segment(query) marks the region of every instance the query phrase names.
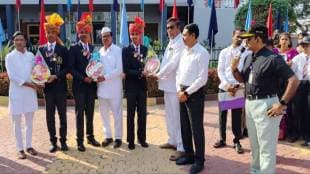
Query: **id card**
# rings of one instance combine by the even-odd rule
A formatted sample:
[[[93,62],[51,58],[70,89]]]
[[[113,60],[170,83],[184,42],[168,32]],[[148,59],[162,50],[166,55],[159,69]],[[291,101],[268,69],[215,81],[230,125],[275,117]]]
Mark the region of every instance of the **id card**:
[[[251,84],[253,83],[253,76],[254,72],[252,70],[249,75],[248,83]]]

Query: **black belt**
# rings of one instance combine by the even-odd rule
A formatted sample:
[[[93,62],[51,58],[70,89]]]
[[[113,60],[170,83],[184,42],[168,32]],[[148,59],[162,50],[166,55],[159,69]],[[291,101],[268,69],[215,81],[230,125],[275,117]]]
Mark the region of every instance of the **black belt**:
[[[251,100],[268,99],[269,98],[277,97],[277,95],[275,94],[271,94],[269,95],[246,95],[246,99]]]

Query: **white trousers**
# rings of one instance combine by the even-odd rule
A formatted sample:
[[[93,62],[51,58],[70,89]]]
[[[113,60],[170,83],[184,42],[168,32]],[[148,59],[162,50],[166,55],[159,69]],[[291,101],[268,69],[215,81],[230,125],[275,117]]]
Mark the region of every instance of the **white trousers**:
[[[168,138],[168,143],[177,147],[177,151],[183,152],[184,151],[181,134],[180,112],[179,100],[178,99],[177,93],[173,92],[166,92],[165,90],[164,94],[164,98],[166,117],[166,122],[169,139]]]
[[[28,113],[17,115],[12,115],[12,120],[14,133],[16,141],[16,147],[18,151],[24,150],[25,148],[29,148],[32,147],[32,134],[33,122],[33,118],[34,112],[28,112]],[[24,115],[25,119],[26,131],[26,147],[24,148],[23,141],[23,136],[21,122],[22,115]]]
[[[99,98],[99,108],[103,124],[103,133],[105,136],[105,138],[112,138],[112,134],[110,122],[110,111],[112,111],[112,114],[114,118],[114,125],[115,139],[122,139],[123,130],[122,107],[122,98],[113,98],[109,99],[103,98]]]

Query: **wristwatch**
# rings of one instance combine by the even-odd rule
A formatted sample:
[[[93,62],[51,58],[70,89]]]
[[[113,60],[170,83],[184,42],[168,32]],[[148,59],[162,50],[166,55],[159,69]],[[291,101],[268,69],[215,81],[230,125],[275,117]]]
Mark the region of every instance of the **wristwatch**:
[[[287,102],[286,101],[282,99],[281,101],[280,99],[280,104],[284,106],[287,106]]]

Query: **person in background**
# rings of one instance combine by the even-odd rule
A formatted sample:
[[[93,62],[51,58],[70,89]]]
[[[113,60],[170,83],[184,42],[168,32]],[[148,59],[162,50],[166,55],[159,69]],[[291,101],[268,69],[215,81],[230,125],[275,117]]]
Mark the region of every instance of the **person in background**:
[[[275,53],[281,55],[284,60],[286,61],[289,66],[291,66],[293,58],[298,54],[297,50],[296,49],[292,47],[292,42],[291,37],[289,33],[280,33],[279,36],[279,47],[273,49]],[[290,124],[288,120],[289,116],[291,118],[293,117],[292,112],[291,103],[289,103],[287,107],[286,113],[283,116],[280,125],[279,137],[277,138],[280,140],[284,140],[286,137],[288,124]],[[284,95],[286,84],[287,86],[287,81],[283,79],[280,79],[278,86],[280,87],[278,93],[279,97],[282,97],[283,93]]]
[[[293,107],[293,116],[290,121],[291,125],[290,133],[291,142],[295,142],[301,135],[305,141],[302,145],[305,146],[310,146],[310,125],[309,127],[310,119],[310,37],[306,36],[300,41],[300,45],[302,46],[304,51],[295,57],[293,60],[292,68],[298,78],[301,82],[292,103]]]
[[[308,36],[310,35],[306,32],[300,32],[297,36],[297,40],[298,38],[297,43],[296,49],[299,53],[303,52],[303,48],[300,43],[301,43],[304,37]]]
[[[8,54],[5,59],[5,65],[8,75],[10,81],[9,88],[9,101],[8,108],[12,121],[16,144],[16,148],[18,152],[18,159],[25,159],[26,157],[25,151],[32,155],[37,155],[37,151],[32,147],[32,137],[33,119],[34,113],[38,108],[37,94],[36,91],[42,86],[32,83],[30,79],[34,60],[35,59],[34,55],[26,50],[26,39],[24,34],[18,31],[12,35],[13,42],[15,49]],[[25,117],[26,131],[26,144],[24,147],[23,141],[23,137],[22,128],[21,124],[23,115]]]

